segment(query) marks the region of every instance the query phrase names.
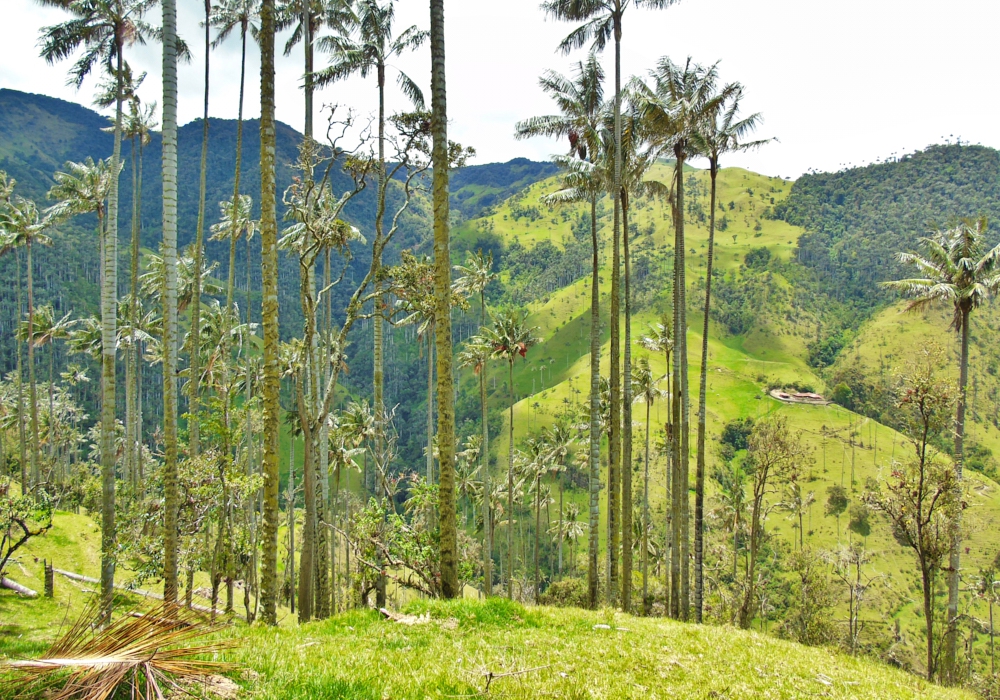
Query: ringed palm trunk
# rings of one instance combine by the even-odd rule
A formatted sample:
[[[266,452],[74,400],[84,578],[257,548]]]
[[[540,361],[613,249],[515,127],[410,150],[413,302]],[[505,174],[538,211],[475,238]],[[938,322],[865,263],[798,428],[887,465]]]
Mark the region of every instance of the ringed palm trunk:
[[[600,446],[601,438],[600,417],[600,339],[599,246],[596,217],[596,195],[591,197],[592,278],[591,282],[590,377],[590,429],[589,452],[589,525],[588,558],[588,605],[593,609],[597,607],[599,592],[598,563],[599,547]]]
[[[688,385],[688,357],[686,341],[687,330],[686,309],[686,266],[684,218],[683,168],[687,153],[682,149],[676,153],[677,183],[676,187],[678,207],[676,221],[677,249],[674,254],[677,265],[677,277],[676,286],[679,302],[676,312],[679,325],[675,334],[675,348],[679,348],[679,353],[674,362],[679,374],[678,392],[680,397],[680,413],[679,418],[680,434],[678,439],[680,456],[677,467],[679,473],[680,577],[680,618],[687,621],[690,612],[689,557],[690,542],[689,533],[689,419],[690,405]]]
[[[682,348],[681,335],[683,331],[681,308],[683,302],[682,289],[682,282],[684,259],[684,251],[682,235],[682,215],[678,215],[679,204],[675,202],[675,209],[673,213],[675,234],[674,247],[673,310],[674,341],[673,352],[674,356],[672,404],[671,408],[672,418],[671,450],[672,456],[671,487],[671,562],[670,611],[673,618],[680,619],[682,587],[681,582],[681,546],[682,528],[681,523],[682,505],[681,430],[681,411],[683,385],[681,380]],[[678,177],[675,169],[675,179]]]
[[[623,401],[622,482],[622,609],[629,613],[632,608],[631,594],[633,561],[632,542],[633,533],[632,528],[633,517],[632,508],[632,400],[631,367],[631,316],[630,293],[630,268],[628,214],[628,194],[626,189],[621,187],[622,231],[624,262],[624,320],[625,324],[624,341],[623,388]]]
[[[31,451],[30,456],[32,488],[37,499],[37,492],[40,482],[40,468],[39,464],[40,448],[37,397],[36,374],[34,354],[35,345],[34,338],[33,264],[31,239],[28,238],[25,245],[26,252],[28,319],[28,333],[27,337],[28,359],[31,444]]]
[[[445,59],[444,0],[430,0],[431,26],[432,91],[433,181],[435,321],[438,386],[437,399],[438,409],[439,487],[440,546],[442,594],[446,599],[460,596],[457,566],[457,527],[455,507],[455,423],[452,361],[451,302],[451,267],[449,237],[449,212],[447,112]]]
[[[22,495],[26,495],[30,492],[29,479],[29,462],[24,417],[23,372],[23,354],[20,339],[15,335],[17,362],[17,412],[19,447],[19,454],[21,474],[21,489]],[[23,307],[20,257],[19,252],[15,251],[15,264],[17,271],[17,307],[16,320],[20,324]]]
[[[426,476],[428,484],[433,484],[433,437],[434,433],[433,418],[433,399],[434,393],[433,371],[434,349],[433,345],[434,329],[434,324],[430,323],[427,339],[428,364],[427,369],[428,373],[427,382],[427,413],[426,458]]]
[[[650,525],[649,510],[649,462],[650,440],[650,416],[652,400],[646,402],[645,454],[644,459],[643,504],[642,539],[642,570],[643,592],[642,610],[644,615],[649,615],[648,594],[648,576],[649,529]]]
[[[622,146],[621,101],[621,60],[622,8],[616,5],[613,20],[615,55],[614,146],[614,170],[611,194],[614,201],[612,294],[611,307],[610,425],[609,466],[609,492],[608,587],[607,596],[609,605],[613,605],[617,594],[618,578],[618,560],[622,528],[621,517],[620,468],[630,466],[621,464],[621,420],[622,412],[620,358],[620,303],[621,299],[620,278],[621,205],[618,194],[621,190]],[[629,384],[630,379],[627,375],[624,383]]]
[[[163,296],[163,364],[164,438],[165,449],[163,478],[164,486],[164,599],[168,602],[177,602],[178,556],[178,450],[177,427],[177,138],[177,69],[176,0],[162,0],[163,30],[163,103],[162,121],[163,254],[165,271],[165,288]]]
[[[483,500],[484,536],[483,562],[484,578],[484,592],[487,597],[492,596],[492,570],[493,532],[492,527],[493,511],[491,498],[492,494],[492,487],[489,468],[489,444],[488,411],[486,380],[486,369],[485,362],[479,373],[479,384],[482,415],[482,447],[481,452],[483,476]],[[483,317],[483,326],[485,323],[485,311]]]
[[[698,415],[694,542],[694,610],[695,622],[702,623],[704,583],[703,567],[704,549],[704,500],[706,460],[707,386],[708,342],[714,250],[715,218],[717,187],[718,161],[713,157],[710,163],[710,172],[711,182],[710,203],[711,211],[707,258],[705,304],[704,308],[702,332],[700,374],[699,411]],[[802,531],[800,525],[800,550]]]
[[[951,539],[949,555],[949,569],[947,573],[948,595],[945,644],[942,667],[942,676],[945,681],[952,684],[958,684],[957,645],[958,631],[957,627],[960,577],[961,512],[959,508],[951,527]],[[961,308],[962,320],[959,399],[957,409],[955,435],[955,471],[959,489],[963,479],[965,417],[967,400],[969,352],[969,326],[972,308],[964,304]]]
[[[514,463],[514,395],[512,370],[513,366],[513,357],[509,362],[509,438],[509,450],[507,492],[507,557],[508,561],[507,572],[507,589],[508,599],[513,600],[513,569],[514,559],[513,536],[513,485]]]
[[[276,625],[277,580],[278,486],[279,387],[278,344],[278,272],[275,163],[274,33],[275,30],[274,0],[263,0],[261,8],[261,152],[261,224],[264,357],[264,451],[263,462],[264,488],[263,527],[264,553],[262,565],[261,595],[264,621],[270,625]]]
[[[131,148],[130,153],[131,167],[132,207],[130,261],[130,291],[129,320],[132,336],[126,350],[126,398],[125,431],[126,442],[124,471],[125,478],[132,493],[134,493],[137,483],[136,472],[135,445],[136,437],[135,433],[136,421],[135,417],[136,393],[136,356],[135,350],[136,306],[135,290],[137,267],[135,255],[138,231],[137,201],[138,203],[137,138],[134,132],[131,137]]]
[[[381,275],[375,274],[375,308],[373,316],[373,400],[375,416],[374,425],[376,451],[379,461],[384,460],[385,448],[384,364],[383,311],[385,304]],[[386,170],[384,149],[385,145],[384,83],[385,79],[385,67],[380,64],[377,69],[379,100],[378,131],[378,186],[375,225],[375,241],[373,246],[374,266],[376,270],[380,270],[382,265],[382,249],[384,233],[384,216],[386,201]],[[386,603],[386,577],[380,573],[376,586],[378,607],[384,607]],[[428,433],[428,479],[430,483],[433,460],[430,450],[430,433]],[[380,468],[385,472],[388,468],[389,464],[381,464]],[[428,394],[428,405],[430,411],[430,394]]]
[[[204,227],[206,208],[207,164],[209,129],[210,26],[211,0],[205,0],[205,40],[204,103],[199,187],[199,202],[194,259],[193,297],[191,307],[190,389],[189,402],[189,451],[192,456],[197,456],[200,452],[200,390],[201,368],[200,364],[201,338],[201,279],[204,260]]]
[[[109,620],[113,601],[116,550],[115,515],[115,458],[116,358],[118,198],[118,188],[122,133],[123,77],[122,45],[120,39],[117,46],[115,127],[104,251],[105,257],[102,296],[102,392],[101,425],[102,517],[101,608],[103,617]]]

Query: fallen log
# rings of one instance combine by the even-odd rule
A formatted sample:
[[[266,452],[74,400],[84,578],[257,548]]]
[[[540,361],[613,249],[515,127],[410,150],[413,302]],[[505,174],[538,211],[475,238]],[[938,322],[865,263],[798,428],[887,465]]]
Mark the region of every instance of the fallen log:
[[[53,571],[72,580],[94,584],[100,584],[100,580],[96,578],[86,576],[67,571],[53,568]],[[141,596],[158,600],[163,600],[163,595],[141,589],[131,589],[117,583],[114,588]],[[192,603],[190,607],[194,610],[212,615],[213,610],[210,607]],[[245,616],[234,611],[232,614],[245,620]],[[214,611],[216,615],[226,615],[223,611],[217,609]]]
[[[38,597],[38,593],[35,591],[6,577],[0,577],[0,587],[12,590],[21,595],[30,598],[34,598]]]

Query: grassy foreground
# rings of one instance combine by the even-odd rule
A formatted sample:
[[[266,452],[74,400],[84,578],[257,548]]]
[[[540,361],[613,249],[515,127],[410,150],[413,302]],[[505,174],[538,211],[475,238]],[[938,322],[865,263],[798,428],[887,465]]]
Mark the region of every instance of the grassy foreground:
[[[550,608],[527,608],[502,600],[414,603],[406,611],[416,616],[429,614],[431,620],[412,625],[385,620],[373,611],[356,611],[298,628],[238,630],[242,646],[230,656],[251,671],[252,681],[241,681],[260,700],[294,700],[481,697],[488,695],[509,698],[795,698],[814,696],[836,698],[972,698],[964,692],[939,688],[901,671],[820,648],[811,648],[725,627],[702,627],[612,613]]]

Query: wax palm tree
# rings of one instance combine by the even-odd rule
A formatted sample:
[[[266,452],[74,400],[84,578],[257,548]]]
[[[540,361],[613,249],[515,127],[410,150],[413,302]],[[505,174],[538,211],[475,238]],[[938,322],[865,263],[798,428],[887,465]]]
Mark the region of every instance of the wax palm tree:
[[[24,421],[23,378],[23,353],[20,341],[15,340],[16,350],[16,398],[17,404],[16,417],[17,423],[21,480],[20,484],[22,494],[26,494],[30,491],[29,478],[27,444]],[[0,217],[6,217],[11,207],[11,201],[16,184],[16,180],[9,177],[5,171],[0,170]],[[23,312],[22,285],[20,257],[17,247],[11,251],[15,254],[16,284],[17,295],[16,299],[15,324],[19,322]]]
[[[636,100],[641,106],[646,133],[655,146],[672,155],[675,161],[671,200],[675,233],[673,320],[674,354],[674,387],[672,419],[678,433],[674,443],[674,464],[679,479],[673,491],[680,517],[674,523],[672,555],[676,558],[672,568],[679,565],[680,595],[678,615],[687,620],[690,610],[690,596],[688,555],[690,543],[688,484],[689,480],[689,424],[690,400],[688,391],[686,270],[684,220],[684,163],[697,152],[695,138],[705,121],[707,114],[713,113],[723,98],[715,89],[718,80],[717,63],[705,68],[689,59],[682,68],[664,56],[651,73],[654,80],[653,88],[636,83]]]
[[[261,213],[262,263],[264,366],[263,398],[264,402],[264,522],[263,526],[264,554],[262,565],[262,586],[263,620],[270,625],[276,625],[277,580],[278,488],[278,436],[280,419],[278,361],[278,271],[275,181],[275,122],[274,67],[275,0],[262,0],[260,41],[261,53]]]
[[[42,29],[42,57],[51,64],[69,57],[82,49],[82,55],[71,68],[69,82],[78,89],[95,67],[100,66],[116,80],[114,144],[110,167],[111,181],[108,196],[106,241],[103,250],[102,317],[104,321],[102,365],[102,415],[101,419],[103,488],[105,500],[114,500],[114,452],[112,448],[115,428],[115,330],[117,291],[118,187],[120,170],[125,77],[124,52],[126,48],[143,44],[152,31],[141,18],[155,4],[155,0],[116,0],[112,2],[79,2],[75,0],[41,0],[41,4],[65,10],[73,16],[69,21]],[[111,539],[102,566],[102,595],[104,615],[110,615],[113,592],[114,563],[110,556]],[[113,520],[103,523],[111,529],[102,535],[106,539],[113,536],[114,524]]]
[[[431,120],[432,149],[431,158],[433,171],[432,200],[434,215],[434,288],[437,307],[436,337],[438,397],[438,435],[440,474],[439,487],[440,553],[443,596],[449,599],[460,595],[457,570],[457,528],[455,508],[454,480],[455,424],[452,359],[451,305],[451,268],[449,230],[449,186],[450,146],[447,134],[447,92],[445,70],[444,0],[430,0],[430,30],[432,113]]]
[[[882,285],[911,298],[907,311],[922,310],[937,302],[951,305],[953,311],[951,327],[959,336],[961,345],[959,391],[955,427],[955,467],[957,478],[961,482],[964,463],[964,440],[969,358],[969,332],[972,313],[1000,291],[1000,244],[986,252],[984,248],[987,220],[983,217],[975,220],[965,218],[952,228],[937,232],[921,240],[926,252],[925,256],[913,253],[899,253],[900,263],[914,266],[924,277],[887,282]],[[948,575],[948,629],[945,641],[945,655],[942,666],[945,678],[955,672],[958,604],[960,523],[956,521],[953,532]]]
[[[129,111],[123,126],[123,137],[131,139],[132,199],[132,216],[130,258],[130,289],[129,324],[134,327],[139,323],[141,304],[138,279],[140,264],[141,224],[142,219],[143,149],[150,143],[152,131],[156,128],[156,103],[143,104],[136,93],[145,77],[144,73],[133,80],[129,80],[127,92]],[[141,458],[141,416],[140,383],[141,361],[140,342],[133,342],[127,350],[126,387],[126,472],[134,477],[138,470],[138,463]]]
[[[720,158],[726,154],[752,150],[766,144],[768,140],[744,141],[745,137],[754,131],[761,120],[759,112],[742,118],[740,112],[743,89],[739,83],[727,84],[720,92],[721,99],[711,100],[702,125],[693,135],[694,149],[709,159],[710,189],[710,209],[705,298],[702,331],[697,439],[696,484],[694,528],[694,613],[696,622],[702,622],[704,581],[703,566],[704,530],[704,503],[706,455],[708,343],[714,252],[717,182]]]
[[[641,545],[642,550],[643,614],[649,615],[648,580],[648,569],[649,535],[651,525],[649,511],[649,470],[650,448],[650,419],[651,409],[656,400],[664,397],[666,393],[657,386],[660,380],[654,377],[647,357],[641,357],[632,371],[631,382],[635,401],[644,403],[646,407],[643,492],[643,504],[642,539]]]
[[[481,418],[483,429],[480,448],[483,495],[484,540],[483,549],[484,592],[487,597],[492,596],[493,511],[491,498],[492,490],[489,466],[489,454],[488,409],[486,383],[486,374],[488,363],[492,353],[492,346],[480,335],[474,335],[467,339],[462,350],[457,357],[460,367],[472,367],[479,380],[481,411]]]
[[[472,367],[479,380],[482,430],[480,453],[484,503],[484,555],[483,559],[485,587],[485,595],[492,596],[492,541],[490,491],[488,410],[486,384],[489,349],[480,336],[473,336],[466,340],[466,347],[459,356],[460,367]],[[469,252],[466,265],[456,265],[454,270],[461,275],[455,283],[455,292],[468,297],[478,294],[480,302],[480,328],[486,325],[486,313],[485,290],[498,275],[493,270],[493,261],[492,252],[485,254],[480,250],[474,253]]]
[[[667,522],[665,537],[664,555],[670,551],[670,561],[665,563],[665,593],[667,614],[674,614],[672,604],[679,599],[679,562],[673,554],[674,550],[672,535],[675,531],[674,524],[679,518],[679,500],[672,497],[679,482],[674,455],[674,444],[676,432],[671,413],[668,412],[662,446],[658,443],[658,448],[666,459],[666,482]],[[670,320],[665,315],[661,322],[648,325],[648,334],[641,337],[639,341],[640,346],[653,353],[661,353],[665,359],[665,372],[664,376],[666,383],[665,397],[669,407],[673,405],[671,363],[671,358],[674,350],[673,329]],[[676,571],[673,564],[677,565]]]
[[[46,233],[54,224],[54,219],[48,214],[42,215],[33,201],[16,195],[5,208],[0,219],[0,257],[23,247],[26,253],[27,309],[28,314],[27,323],[28,333],[24,339],[27,344],[28,352],[30,415],[31,437],[31,488],[37,489],[40,482],[39,462],[40,454],[34,350],[36,346],[33,333],[36,326],[33,284],[33,246],[52,246],[52,240]]]
[[[587,201],[590,205],[592,250],[590,354],[590,391],[589,510],[588,602],[593,609],[597,605],[598,589],[599,509],[600,475],[600,405],[599,392],[600,370],[600,307],[599,243],[597,229],[596,205],[602,187],[590,162],[601,145],[599,134],[603,94],[604,73],[595,53],[591,52],[586,61],[577,63],[574,78],[569,79],[555,72],[546,72],[539,81],[543,90],[552,96],[560,110],[561,114],[533,118],[518,124],[515,135],[519,138],[542,135],[569,139],[570,153],[556,161],[567,170],[564,188],[551,197],[551,201]]]
[[[248,32],[255,40],[259,34],[260,0],[222,0],[217,4],[212,6],[210,24],[217,29],[216,37],[212,42],[212,48],[219,48],[238,26],[239,28],[241,47],[240,89],[238,104],[236,159],[234,174],[234,190],[233,198],[234,206],[238,206],[237,202],[240,192],[243,132],[243,113],[246,71],[246,50]],[[230,300],[226,307],[233,306]]]
[[[284,55],[289,56],[295,45],[302,41],[304,49],[304,81],[305,111],[304,136],[313,139],[313,118],[314,114],[313,97],[317,87],[314,69],[314,51],[317,43],[316,34],[325,27],[338,32],[343,32],[355,24],[357,20],[350,7],[352,0],[281,0],[276,11],[277,30],[281,31],[292,27],[292,32],[284,47]]]
[[[55,414],[54,405],[55,386],[54,381],[54,365],[55,345],[56,341],[68,339],[70,331],[75,324],[69,312],[61,318],[57,318],[52,304],[47,304],[35,309],[33,316],[33,328],[29,328],[27,323],[22,324],[19,330],[20,340],[31,343],[38,348],[49,345],[48,362],[48,397],[50,426]],[[49,456],[50,460],[54,459],[54,443],[50,436],[49,445]]]
[[[592,41],[592,51],[601,52],[613,39],[615,54],[615,92],[613,112],[613,183],[609,191],[614,199],[611,322],[611,408],[612,428],[609,451],[609,491],[611,498],[609,517],[611,539],[608,545],[612,552],[609,570],[608,601],[614,602],[618,583],[617,558],[619,531],[619,463],[621,442],[620,429],[621,404],[620,345],[620,248],[621,226],[618,194],[621,189],[622,165],[622,108],[621,45],[624,13],[631,6],[648,9],[664,9],[673,4],[676,0],[544,0],[540,6],[549,16],[566,21],[583,22],[560,43],[559,50],[566,54]],[[625,430],[630,431],[632,426],[625,424]]]
[[[319,86],[331,84],[355,75],[366,79],[371,73],[375,75],[379,101],[377,131],[378,165],[378,186],[375,217],[375,240],[373,244],[376,306],[382,307],[381,253],[384,239],[384,221],[388,183],[385,157],[386,127],[385,94],[387,69],[394,60],[405,52],[416,49],[426,40],[427,33],[412,25],[397,36],[392,35],[396,9],[393,0],[358,0],[355,9],[355,22],[342,23],[334,35],[321,38],[317,43],[320,49],[331,54],[330,66],[307,78]],[[373,316],[373,400],[376,418],[376,441],[380,446],[383,441],[385,426],[381,423],[384,412],[384,361],[383,316],[378,313]],[[398,71],[397,84],[415,106],[422,109],[424,101],[422,91],[404,72]],[[352,36],[357,29],[357,40]]]
[[[527,313],[522,313],[509,309],[491,315],[493,323],[491,327],[483,327],[482,338],[490,346],[492,358],[505,360],[508,364],[509,417],[508,500],[508,519],[507,538],[508,556],[507,587],[508,597],[512,599],[513,543],[513,530],[509,522],[513,512],[514,450],[514,406],[516,402],[513,380],[513,368],[515,359],[519,356],[525,359],[528,349],[539,341],[533,334],[536,329],[527,325]]]
[[[572,447],[576,441],[576,437],[567,424],[558,421],[544,432],[544,438],[550,449],[549,457],[550,463],[549,470],[555,477],[558,482],[559,490],[559,498],[558,502],[559,512],[563,513],[564,493],[564,475],[568,467],[567,461]],[[562,576],[563,552],[563,534],[560,530],[558,534],[557,548],[558,552],[558,574]]]
[[[630,104],[626,113],[620,117],[619,158],[620,166],[617,178],[619,184],[618,195],[621,214],[624,270],[624,327],[623,376],[632,378],[631,288],[631,260],[629,240],[629,214],[632,197],[645,196],[667,196],[667,188],[659,181],[646,181],[646,175],[656,158],[656,148],[643,146],[641,118],[631,88],[627,92]],[[633,400],[632,381],[624,382],[622,409],[621,529],[622,537],[622,607],[631,611],[632,547],[633,522],[632,511],[632,406]],[[606,131],[614,132],[613,123],[606,126]]]
[[[164,601],[177,602],[179,541],[178,517],[179,505],[178,471],[177,388],[177,177],[177,101],[178,95],[177,72],[178,49],[176,0],[162,0],[162,36],[163,40],[162,73],[163,96],[162,129],[162,234],[161,250],[164,270],[162,301],[162,338],[164,463],[163,469],[164,517]]]

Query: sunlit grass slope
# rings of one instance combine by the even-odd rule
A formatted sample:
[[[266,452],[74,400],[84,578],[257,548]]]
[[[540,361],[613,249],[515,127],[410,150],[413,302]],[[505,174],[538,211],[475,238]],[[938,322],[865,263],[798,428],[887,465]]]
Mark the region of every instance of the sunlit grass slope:
[[[526,608],[495,599],[489,603],[467,602],[411,604],[408,613],[430,613],[431,622],[410,626],[384,621],[374,612],[351,613],[295,630],[258,629],[240,637],[245,645],[233,656],[260,675],[250,685],[260,700],[293,700],[310,698],[409,699],[500,696],[507,698],[797,698],[815,695],[831,698],[967,698],[965,693],[933,687],[913,676],[869,661],[779,641],[763,635],[719,627],[696,627],[667,621],[566,609]]]
[[[859,537],[848,530],[848,512],[838,519],[823,512],[829,489],[837,484],[847,488],[850,506],[859,503],[867,480],[887,477],[893,461],[908,458],[910,448],[896,431],[837,406],[783,405],[766,394],[769,384],[809,385],[820,391],[832,390],[807,362],[807,344],[815,337],[817,318],[793,303],[776,309],[764,309],[748,334],[732,335],[712,322],[709,339],[708,396],[709,474],[716,461],[715,443],[725,423],[738,418],[780,414],[810,451],[803,491],[814,499],[803,526],[802,541],[817,550],[832,550]],[[569,403],[583,404],[589,392],[590,279],[588,275],[529,304],[529,318],[542,342],[515,364],[515,431],[518,440],[551,424]],[[734,168],[720,172],[717,215],[727,217],[726,231],[716,231],[716,267],[724,272],[738,268],[750,249],[765,247],[778,259],[792,261],[801,229],[764,217],[764,210],[787,196],[792,183]],[[870,624],[888,634],[899,619],[904,630],[903,646],[919,648],[919,595],[911,551],[900,548],[884,524],[872,515],[873,531],[864,543],[872,556],[869,573],[880,578],[867,602]],[[855,359],[873,368],[903,365],[931,342],[941,343],[957,377],[956,343],[944,311],[901,316],[899,306],[886,309],[862,326],[853,345],[843,350],[840,363]],[[558,179],[550,179],[529,187],[517,201],[507,201],[484,220],[467,222],[458,234],[472,239],[484,229],[529,248],[546,239],[558,245],[572,235],[569,221],[584,209],[574,204],[564,219],[561,207],[549,208],[541,198],[559,188]],[[1000,404],[995,376],[1000,368],[1000,349],[994,351],[988,337],[1000,328],[1000,314],[984,310],[974,321],[973,382],[969,394],[976,420],[969,432],[979,441],[1000,455],[1000,431],[987,423]],[[965,521],[968,551],[962,566],[969,576],[992,562],[998,551],[994,535],[1000,522],[1000,487],[990,479],[970,473]],[[689,292],[689,368],[692,391],[697,392],[708,226],[690,219],[686,225]],[[633,250],[648,249],[652,259],[668,270],[672,263],[673,236],[667,202],[639,200],[630,216],[640,232],[632,237]],[[599,217],[601,240],[602,374],[608,375],[611,238],[610,203],[606,201],[605,216]],[[632,333],[635,342],[671,303],[667,288],[633,316]],[[663,457],[654,451],[650,468],[652,508],[658,524],[663,517],[666,474]],[[634,407],[633,485],[641,482],[646,407],[637,403]],[[776,509],[766,523],[791,550],[798,546],[797,521]],[[507,406],[506,365],[491,368],[498,384],[490,399],[502,407]],[[707,211],[708,174],[698,171],[690,183]],[[654,442],[667,416],[666,405],[654,405],[650,421]],[[665,360],[634,345],[632,357],[649,356],[654,372],[665,372]],[[501,469],[506,469],[507,441],[505,434],[493,438]],[[541,213],[541,218],[515,220],[514,211],[534,207]],[[669,178],[669,167],[658,163],[649,176],[663,181]],[[708,478],[708,507],[711,526],[714,485]],[[692,394],[691,417],[695,421],[699,398]],[[584,506],[585,493],[579,492],[567,496]],[[789,287],[789,282],[774,274],[776,285]],[[472,375],[463,378],[472,391]],[[695,441],[692,431],[692,474]]]

